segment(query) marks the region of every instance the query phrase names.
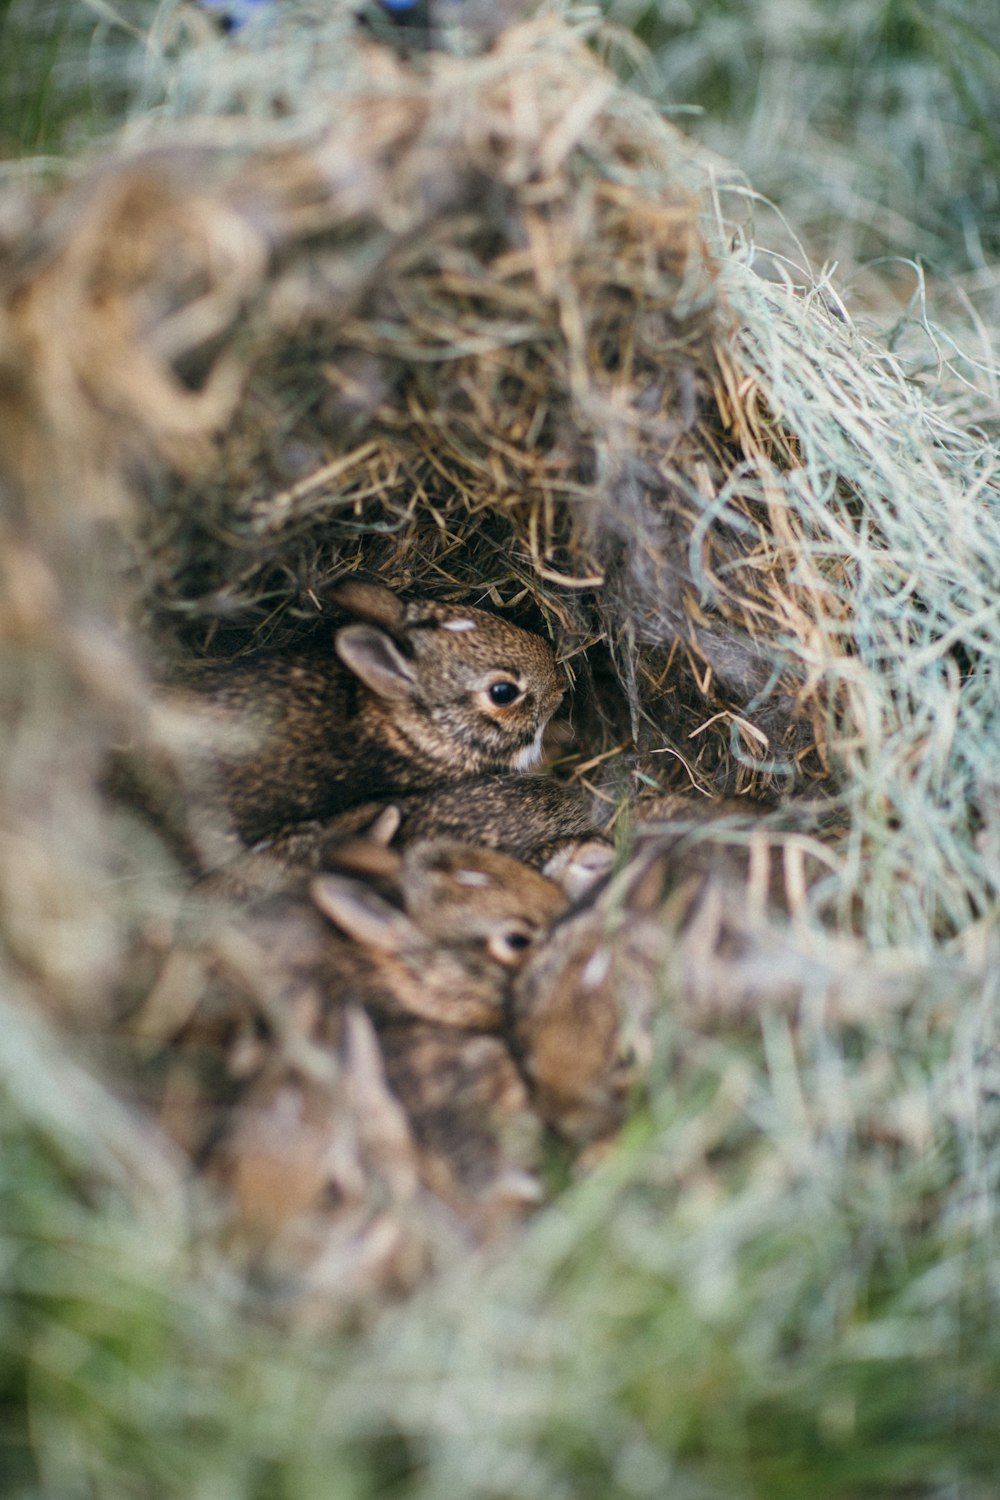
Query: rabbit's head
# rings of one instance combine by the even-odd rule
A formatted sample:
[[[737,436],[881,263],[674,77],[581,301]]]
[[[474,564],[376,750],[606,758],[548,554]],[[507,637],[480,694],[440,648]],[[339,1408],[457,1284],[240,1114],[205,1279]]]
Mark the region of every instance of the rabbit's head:
[[[445,840],[434,840],[412,846],[400,860],[396,900],[362,881],[341,873],[324,873],[311,882],[314,903],[355,943],[370,963],[375,1009],[388,1001],[395,1012],[456,1026],[492,1030],[502,1025],[510,974],[528,960],[550,925],[567,907],[561,887],[507,855]]]
[[[429,601],[405,601],[378,584],[347,580],[334,593],[335,602],[355,619],[336,631],[335,648],[339,657],[369,693],[369,707],[423,759],[430,759],[466,776],[486,771],[527,770],[539,762],[543,728],[562,699],[563,689],[550,646],[540,637],[482,610],[449,606]]]
[[[559,885],[522,862],[497,851],[441,839],[416,844],[406,851],[402,863],[402,885],[406,910],[428,939],[459,948],[481,945],[495,962],[506,968],[520,967],[552,922],[564,912],[569,902]]]
[[[634,919],[622,909],[614,884],[592,903],[575,909],[553,928],[545,944],[534,951],[513,985],[511,1012],[513,1040],[540,1115],[559,1133],[578,1144],[606,1138],[622,1123],[631,1090],[649,1062],[652,1007],[664,958],[662,938],[656,923]]]

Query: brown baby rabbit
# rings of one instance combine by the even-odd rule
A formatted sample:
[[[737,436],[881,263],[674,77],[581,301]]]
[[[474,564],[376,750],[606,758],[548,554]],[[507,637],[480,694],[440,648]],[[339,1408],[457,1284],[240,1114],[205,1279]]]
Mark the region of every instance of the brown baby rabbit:
[[[353,941],[352,962],[364,966],[355,997],[378,1017],[408,1016],[463,1028],[497,1030],[503,1023],[509,973],[521,965],[568,903],[562,888],[538,872],[501,853],[437,839],[411,847],[401,858],[399,876],[402,905],[395,904],[369,885],[343,874],[327,873],[314,878],[311,889],[316,906]]]
[[[632,853],[619,872],[593,899],[559,920],[516,979],[512,999],[512,1037],[536,1105],[545,1120],[572,1140],[603,1139],[622,1121],[629,1091],[650,1058],[654,1007],[664,998],[690,1022],[752,1015],[759,1005],[794,1006],[818,968],[798,945],[786,918],[800,907],[810,884],[824,871],[823,849],[814,839],[763,824],[768,809],[744,802],[664,797],[635,804]]]
[[[342,875],[319,875],[310,886],[316,903],[362,950],[370,975],[363,1003],[376,1022],[389,1089],[402,1105],[417,1146],[418,1172],[425,1185],[459,1211],[477,1234],[489,1234],[539,1198],[541,1190],[531,1171],[538,1147],[538,1128],[519,1069],[499,1032],[505,1022],[511,978],[538,948],[552,922],[564,912],[568,901],[560,888],[541,874],[504,854],[439,838],[412,845],[401,858],[398,878],[402,910],[369,886]],[[383,884],[386,879],[384,864],[376,857],[374,867]],[[347,862],[357,861],[358,848],[347,846]]]
[[[572,911],[552,929],[547,942],[533,953],[514,984],[510,1015],[512,1044],[530,1088],[533,1103],[546,1123],[577,1145],[607,1138],[622,1124],[630,1092],[649,1057],[651,1000],[662,955],[657,935],[641,923],[624,920],[608,886],[593,903]]]
[[[331,868],[314,877],[308,865],[288,866],[266,845],[247,851],[196,886],[195,916],[217,931],[210,909],[220,903],[233,908],[232,931],[246,935],[252,951],[260,950],[255,972],[270,988],[309,974],[339,998],[353,1001],[379,1016],[408,1016],[492,1031],[501,1025],[507,971],[520,965],[569,903],[563,888],[539,872],[502,853],[442,839],[423,841],[402,852],[385,847],[396,827],[395,811],[391,806],[325,852]]]
[[[534,1172],[540,1144],[540,1120],[531,1107],[524,1080],[505,1042],[499,1036],[465,1032],[419,1021],[383,1027],[379,1035],[387,1083],[401,1103],[418,1149],[418,1169],[422,1182],[463,1216],[477,1232],[487,1234],[542,1198],[542,1188]]]
[[[511,977],[567,902],[560,888],[501,853],[439,841],[415,846],[402,857],[363,839],[344,847],[345,865],[358,870],[370,859],[380,888],[342,872],[314,878],[302,877],[285,891],[275,887],[276,868],[265,855],[259,881],[245,875],[240,892],[244,905],[228,922],[210,928],[200,957],[203,984],[191,987],[189,1007],[164,1011],[167,993],[153,999],[134,1029],[148,1040],[179,1037],[164,1098],[167,1129],[193,1156],[205,1158],[255,1242],[284,1232],[283,1226],[331,1201],[359,1200],[358,1162],[372,1160],[397,1199],[420,1179],[460,1211],[477,1233],[488,1232],[537,1195],[528,1174],[533,1133],[522,1080],[501,1038],[478,1033],[501,1028]],[[216,1110],[196,1076],[215,1055]],[[370,1122],[353,1119],[352,1092],[363,1086]],[[379,1031],[385,1066],[371,1062],[371,1020]],[[232,893],[222,885],[218,892],[227,905]]]
[[[587,799],[577,790],[545,776],[485,775],[429,791],[365,803],[328,819],[299,824],[265,843],[269,854],[284,864],[320,870],[338,862],[337,853],[344,841],[378,819],[396,822],[386,842],[399,850],[429,839],[443,838],[499,851],[521,861],[556,880],[574,900],[610,872],[614,856],[610,841],[594,823]]]
[[[332,599],[352,619],[289,653],[203,670],[185,704],[202,717],[210,739],[213,771],[236,831],[249,843],[304,820],[325,817],[369,798],[420,790],[489,773],[529,770],[540,759],[542,731],[564,694],[550,647],[539,637],[485,611],[399,597],[377,583],[350,580],[340,584]]]

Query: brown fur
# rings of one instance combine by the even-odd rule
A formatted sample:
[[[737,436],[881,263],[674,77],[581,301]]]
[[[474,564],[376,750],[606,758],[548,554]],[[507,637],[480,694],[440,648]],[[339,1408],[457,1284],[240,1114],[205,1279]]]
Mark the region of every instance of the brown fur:
[[[322,632],[296,652],[205,670],[181,700],[201,721],[211,745],[209,773],[239,834],[249,843],[304,820],[326,817],[371,798],[432,789],[442,782],[529,768],[538,758],[541,731],[564,693],[551,650],[542,639],[484,611],[402,599],[373,584],[348,583],[339,590],[336,601],[359,621]],[[488,691],[496,682],[513,682],[521,695],[512,704],[492,704]]]
[[[801,908],[810,885],[827,872],[817,842],[775,829],[774,822],[795,823],[793,808],[762,822],[770,808],[742,800],[673,797],[641,800],[633,807],[631,858],[591,901],[557,922],[515,980],[511,1004],[512,1034],[536,1107],[548,1123],[573,1141],[601,1140],[622,1122],[630,1089],[650,1056],[653,1009],[662,1000],[702,1022],[712,1015],[752,1014],[760,994],[771,1003],[796,1004],[808,973],[785,937],[788,916]]]
[[[423,1022],[385,1028],[380,1037],[388,1084],[404,1108],[420,1150],[422,1177],[436,1193],[460,1207],[470,1202],[502,1209],[536,1200],[541,1191],[530,1172],[538,1151],[538,1118],[531,1113],[524,1081],[507,1047],[498,1037],[464,1033]]]
[[[648,1003],[656,960],[640,963],[641,987],[632,991],[633,945],[647,934],[615,923],[604,899],[569,916],[554,929],[548,942],[534,954],[515,982],[512,1005],[512,1037],[536,1107],[544,1120],[566,1138],[580,1143],[612,1135],[622,1122],[637,1063],[636,1042],[648,1033]],[[643,1010],[641,1016],[628,1014],[635,1004]]]
[[[135,1026],[148,1042],[176,1040],[161,1114],[169,1130],[171,1099],[183,1098],[184,1149],[209,1161],[211,1174],[226,1187],[238,1219],[256,1235],[268,1237],[305,1212],[320,1209],[336,1184],[331,1175],[338,1135],[350,1137],[351,1029],[374,1022],[386,1064],[369,1059],[366,1073],[384,1128],[394,1137],[385,1148],[392,1172],[420,1179],[485,1233],[534,1197],[528,1170],[535,1140],[522,1078],[499,1032],[505,1021],[511,979],[568,904],[561,890],[544,876],[499,853],[440,840],[415,846],[403,856],[374,845],[383,863],[377,886],[343,874],[283,874],[269,854],[243,856],[239,885],[217,880],[202,887],[205,898],[241,899],[230,923],[212,923],[200,954],[202,992],[193,984],[186,1016],[151,1005]],[[225,1109],[189,1108],[204,1088],[197,1073],[205,1062],[213,1068]]]
[[[268,844],[272,853],[292,864],[302,863],[316,870],[329,866],[344,838],[349,837],[390,806],[398,811],[399,825],[391,840],[393,847],[403,848],[428,839],[445,838],[497,850],[540,870],[563,846],[585,840],[603,841],[604,836],[595,824],[586,798],[575,789],[546,776],[484,775],[426,792],[404,794],[362,804],[332,818],[303,824]]]

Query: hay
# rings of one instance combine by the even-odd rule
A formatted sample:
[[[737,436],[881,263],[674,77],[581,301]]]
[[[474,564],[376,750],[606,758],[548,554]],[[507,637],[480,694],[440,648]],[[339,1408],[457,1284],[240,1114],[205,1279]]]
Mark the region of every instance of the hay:
[[[173,78],[192,119],[109,156],[50,201],[35,201],[6,285],[8,364],[24,377],[34,409],[12,419],[47,452],[18,455],[30,492],[72,493],[76,512],[118,511],[131,549],[137,615],[167,658],[279,644],[314,623],[331,580],[359,564],[395,584],[447,598],[481,599],[550,634],[575,680],[579,760],[587,762],[632,736],[644,784],[763,794],[811,782],[847,791],[858,852],[874,859],[868,933],[954,929],[989,903],[993,879],[973,841],[990,772],[978,757],[993,728],[990,683],[998,620],[991,599],[996,483],[993,451],[924,400],[890,356],[864,339],[827,297],[760,280],[742,249],[724,250],[709,164],[650,108],[617,88],[570,29],[548,21],[513,31],[485,58],[402,61],[331,24],[313,70],[292,81],[281,70],[303,61],[293,30],[276,52],[274,98],[250,51],[221,67],[222,97],[199,98],[221,61],[213,47]],[[239,95],[254,124],[245,132],[200,111],[232,108]]]
[[[741,700],[768,683],[767,649],[755,650],[766,581],[757,581],[715,626],[691,578],[686,543],[702,506],[690,475],[714,494],[733,461],[710,392],[720,379],[713,344],[726,325],[685,177],[685,145],[650,118],[645,135],[580,44],[550,27],[473,66],[442,59],[425,76],[371,52],[348,110],[340,100],[335,131],[245,151],[191,140],[139,154],[77,186],[59,209],[70,230],[48,273],[31,279],[36,320],[72,328],[75,348],[59,352],[112,428],[161,464],[154,511],[142,497],[144,590],[158,626],[178,616],[182,643],[203,648],[220,626],[229,650],[236,630],[312,615],[330,579],[360,561],[394,582],[446,595],[474,589],[554,632],[567,659],[599,640],[620,657],[633,636],[650,650],[625,692],[633,723],[663,724],[662,681],[678,636],[692,666],[671,678],[682,737],[718,705],[707,668],[733,682]],[[705,776],[745,785],[754,769],[731,767],[727,729],[698,745]],[[698,570],[710,574],[746,544],[722,523],[707,535]],[[39,235],[61,238],[54,209]]]
[[[982,1228],[995,1224],[995,935],[999,611],[995,597],[1000,471],[974,394],[955,402],[952,370],[921,385],[847,318],[829,287],[759,277],[754,243],[720,208],[714,164],[594,61],[580,18],[513,29],[486,55],[396,59],[339,15],[289,22],[236,48],[186,47],[148,83],[157,110],[51,192],[7,191],[0,206],[0,449],[3,519],[2,978],[13,1007],[75,1026],[109,1110],[70,1150],[65,1118],[50,1101],[77,1076],[11,1024],[0,1040],[2,1092],[35,1069],[52,1090],[16,1092],[31,1172],[16,1222],[72,1222],[101,1272],[101,1206],[131,1223],[160,1192],[164,1243],[182,1266],[151,1326],[175,1365],[219,1372],[200,1428],[183,1392],[170,1392],[162,1492],[211,1493],[215,1434],[250,1454],[234,1485],[265,1494],[277,1460],[295,1493],[374,1493],[406,1474],[405,1494],[664,1494],[685,1457],[711,1475],[722,1463],[697,1398],[686,1398],[688,1330],[702,1380],[752,1433],[785,1400],[803,1338],[823,1443],[852,1427],[841,1394],[870,1391],[876,1353],[899,1384],[901,1410],[941,1413],[914,1378],[927,1351],[953,1355],[967,1329],[962,1289],[927,1329],[934,1289],[892,1270],[901,1235],[919,1268],[996,1299]],[[830,874],[788,927],[750,931],[729,1012],[665,1015],[648,1098],[621,1150],[559,1200],[506,1259],[479,1256],[389,1320],[350,1362],[310,1345],[295,1370],[238,1307],[247,1289],[213,1259],[188,1296],[191,1248],[172,1220],[185,1171],[156,1157],[156,1186],[108,1150],[129,1049],[98,1040],[154,993],[187,877],[153,828],[108,787],[108,762],[124,750],[142,767],[170,748],[152,684],[193,659],[269,649],[309,633],[333,580],[355,567],[432,596],[485,604],[552,636],[572,684],[572,728],[564,766],[614,801],[642,789],[794,796],[804,838],[823,830]],[[102,1455],[93,1493],[114,1494],[146,1473],[143,1401],[103,1362],[74,1410],[74,1440]],[[57,1262],[36,1285],[43,1335],[27,1338],[44,1410],[62,1410],[46,1355],[65,1324],[89,1333],[86,1299],[64,1310]],[[106,1293],[121,1346],[137,1341],[161,1263],[136,1249],[142,1285]],[[107,1392],[127,1409],[120,1434],[97,1438]],[[511,1402],[486,1422],[500,1366],[510,1374]],[[249,1432],[246,1412],[271,1404],[273,1426]],[[646,1365],[625,1373],[614,1363],[621,1340]],[[892,1415],[858,1439],[876,1456]],[[57,1466],[59,1444],[45,1431],[33,1441]],[[193,1219],[214,1247],[214,1220],[202,1205]],[[983,1344],[976,1377],[985,1381],[996,1345]]]

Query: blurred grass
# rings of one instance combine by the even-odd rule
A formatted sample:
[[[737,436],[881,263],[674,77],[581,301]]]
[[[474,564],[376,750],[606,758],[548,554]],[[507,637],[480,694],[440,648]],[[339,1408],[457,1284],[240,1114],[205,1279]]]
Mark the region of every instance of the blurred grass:
[[[782,206],[799,235],[850,265],[885,252],[925,258],[943,271],[983,268],[1000,250],[1000,14],[992,0],[846,0],[763,0],[752,7],[735,0],[605,0],[609,18],[633,31],[651,52],[646,81],[669,106],[683,110],[686,126],[744,171],[758,191]],[[0,153],[13,156],[71,148],[112,125],[125,112],[142,68],[143,40],[156,20],[177,12],[175,0],[0,0]]]
[[[710,1038],[672,1028],[661,1039],[658,1076],[619,1149],[536,1220],[519,1245],[464,1261],[370,1328],[330,1335],[280,1333],[208,1249],[195,1253],[163,1162],[154,1192],[113,1169],[120,1108],[80,1080],[34,1025],[9,1012],[0,1045],[0,1384],[7,1408],[0,1437],[5,1496],[291,1500],[387,1496],[410,1500],[549,1500],[554,1497],[758,1497],[762,1500],[988,1500],[1000,1458],[1000,1290],[995,1273],[1000,1110],[995,963],[988,974],[957,964],[914,982],[910,1010],[839,1040],[817,1021],[795,1042],[780,1021],[761,1034]],[[11,1108],[10,1070],[15,1063],[48,1083]],[[960,1026],[935,1023],[933,1006],[947,987]],[[66,1096],[86,1105],[72,1130],[61,1120]]]
[[[132,97],[141,63],[143,36],[158,7],[154,0],[11,0],[0,0],[0,158],[26,158],[80,149],[121,120]]]
[[[880,0],[797,0],[767,0],[750,7],[733,0],[665,0],[610,0],[610,17],[634,29],[653,54],[652,88],[673,106],[694,108],[685,125],[745,172],[757,190],[780,205],[801,239],[851,267],[861,260],[887,253],[921,257],[943,272],[983,268],[1000,249],[1000,14],[992,0]]]

